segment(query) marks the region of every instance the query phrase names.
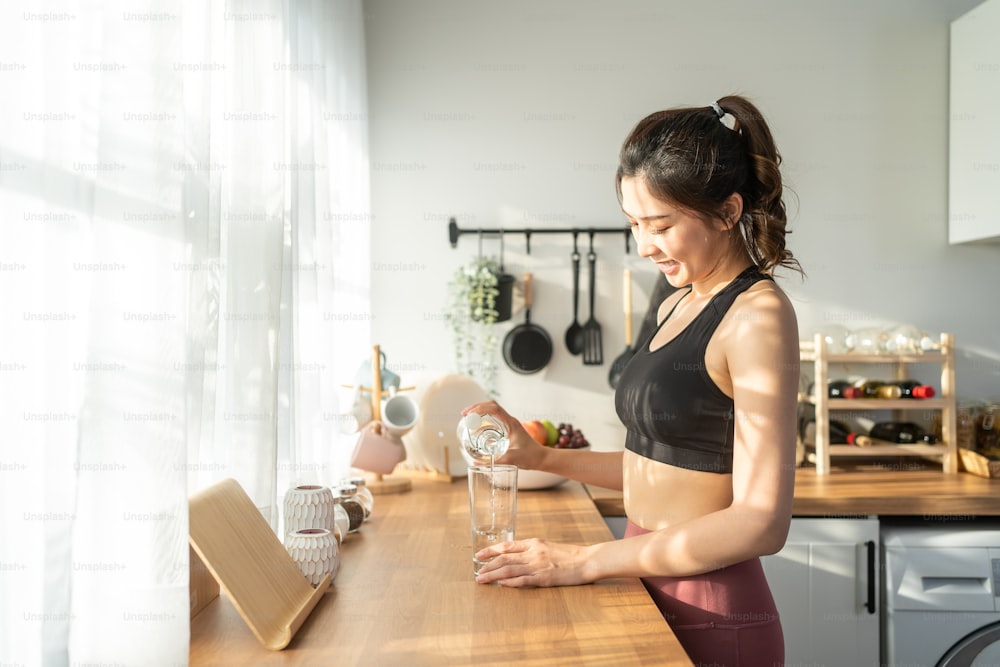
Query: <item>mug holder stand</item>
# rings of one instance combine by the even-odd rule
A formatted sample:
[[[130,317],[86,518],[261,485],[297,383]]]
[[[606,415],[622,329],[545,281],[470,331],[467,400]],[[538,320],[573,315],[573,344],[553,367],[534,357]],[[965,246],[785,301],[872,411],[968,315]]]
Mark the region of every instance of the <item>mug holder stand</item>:
[[[376,473],[373,480],[366,482],[366,486],[374,495],[402,493],[412,491],[412,481],[407,478]],[[371,395],[372,421],[380,422],[381,418],[381,400],[384,394],[389,393],[380,391],[382,385],[380,361],[381,357],[380,345],[374,344],[372,351],[372,383],[368,391]],[[381,425],[375,424],[375,433],[380,435]],[[365,387],[360,387],[363,392]]]

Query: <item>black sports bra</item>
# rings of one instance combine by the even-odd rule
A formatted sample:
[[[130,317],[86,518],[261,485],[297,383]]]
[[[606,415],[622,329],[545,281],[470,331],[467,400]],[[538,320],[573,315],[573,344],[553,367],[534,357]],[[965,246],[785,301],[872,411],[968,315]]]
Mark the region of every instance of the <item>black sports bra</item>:
[[[673,314],[673,308],[638,350],[622,373],[615,394],[616,412],[627,429],[626,449],[656,461],[683,468],[724,474],[732,472],[734,432],[734,403],[713,381],[706,370],[705,354],[709,340],[738,295],[760,280],[771,278],[752,265],[715,295],[686,328],[665,344],[652,351],[648,347],[658,331]],[[689,293],[691,289],[677,301],[678,305]]]

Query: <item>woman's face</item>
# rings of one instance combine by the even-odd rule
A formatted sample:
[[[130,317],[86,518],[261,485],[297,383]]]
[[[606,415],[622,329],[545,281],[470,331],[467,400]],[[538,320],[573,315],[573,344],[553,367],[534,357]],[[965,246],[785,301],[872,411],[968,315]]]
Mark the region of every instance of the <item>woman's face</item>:
[[[703,220],[690,212],[659,199],[652,195],[644,178],[632,177],[621,180],[622,208],[628,218],[640,255],[653,261],[672,286],[681,287],[707,279],[724,263],[731,248],[729,231],[723,221],[716,219]]]

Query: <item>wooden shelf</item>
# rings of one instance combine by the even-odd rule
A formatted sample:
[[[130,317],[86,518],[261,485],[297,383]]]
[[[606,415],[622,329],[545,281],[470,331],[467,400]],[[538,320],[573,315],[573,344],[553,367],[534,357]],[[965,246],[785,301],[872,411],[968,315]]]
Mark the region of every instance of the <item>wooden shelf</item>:
[[[894,366],[899,363],[909,364],[914,363],[933,363],[937,364],[944,363],[947,359],[947,354],[935,351],[921,354],[892,355],[888,354],[856,354],[850,353],[826,354],[826,360],[828,364],[839,363],[843,364],[872,363],[876,364],[881,363]],[[814,361],[817,357],[815,350],[815,343],[802,343],[800,359],[804,361]]]
[[[829,445],[828,449],[831,456],[838,455],[842,456],[863,457],[906,456],[943,456],[947,454],[947,446],[939,444],[890,444],[861,447],[850,445]]]
[[[846,410],[867,411],[890,410],[937,410],[947,407],[949,400],[941,398],[921,399],[838,399],[828,398],[826,404],[827,410]],[[815,406],[816,400],[811,397],[807,401]]]
[[[955,384],[954,335],[942,332],[937,349],[921,354],[829,354],[823,334],[816,334],[813,341],[800,342],[800,360],[813,364],[813,384],[817,389],[815,397],[806,397],[806,401],[815,407],[816,440],[815,442],[817,475],[828,475],[831,469],[830,458],[835,456],[868,458],[879,457],[939,457],[943,472],[951,474],[958,472]],[[882,445],[867,447],[830,444],[830,413],[836,411],[875,412],[885,410],[896,412],[895,420],[902,421],[906,411],[937,411],[941,412],[942,444]],[[941,366],[940,396],[932,399],[841,399],[829,398],[825,389],[828,385],[830,364],[877,364],[886,366],[886,375],[892,374],[897,381],[909,377],[908,366],[917,363],[933,363]]]

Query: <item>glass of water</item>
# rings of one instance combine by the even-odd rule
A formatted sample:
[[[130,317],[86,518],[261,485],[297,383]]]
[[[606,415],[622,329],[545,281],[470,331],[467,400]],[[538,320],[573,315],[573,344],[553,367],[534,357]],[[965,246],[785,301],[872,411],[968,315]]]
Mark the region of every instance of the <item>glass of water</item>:
[[[517,500],[517,467],[512,465],[483,465],[469,467],[468,473],[471,532],[473,555],[473,573],[478,574],[485,561],[476,560],[476,553],[483,548],[515,539],[515,531]]]

